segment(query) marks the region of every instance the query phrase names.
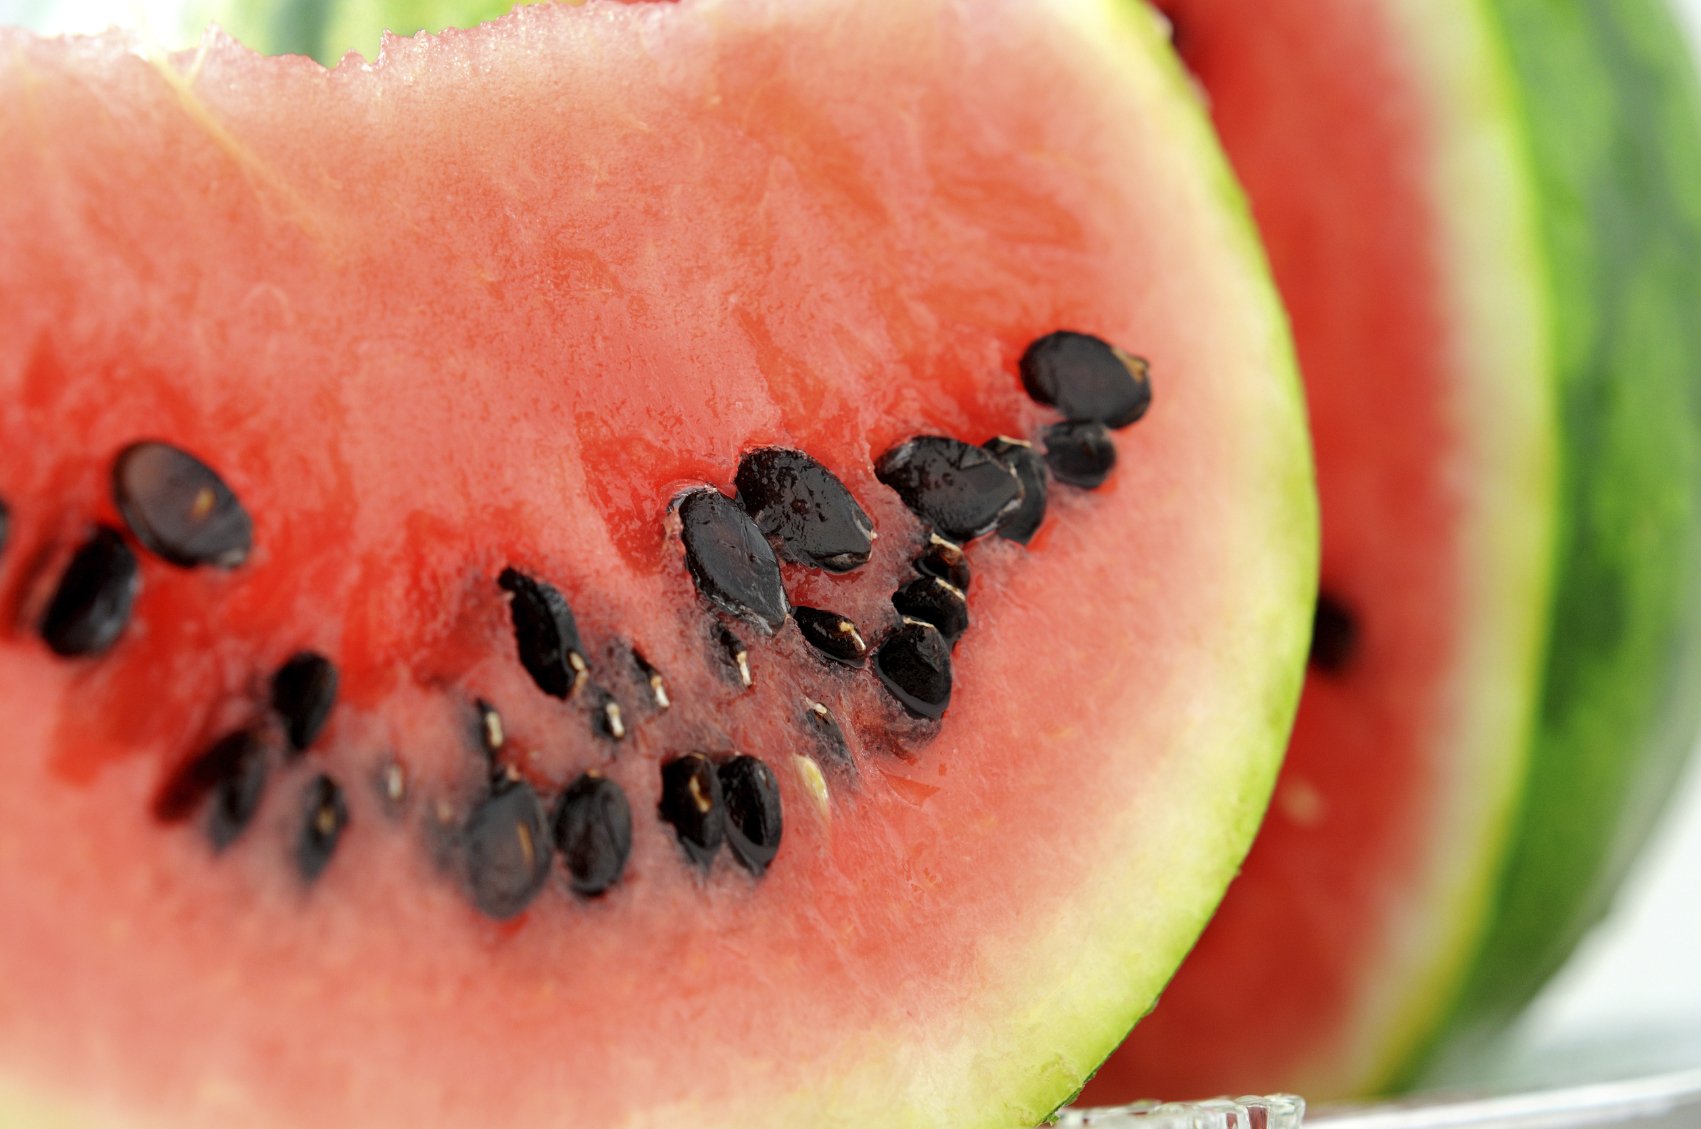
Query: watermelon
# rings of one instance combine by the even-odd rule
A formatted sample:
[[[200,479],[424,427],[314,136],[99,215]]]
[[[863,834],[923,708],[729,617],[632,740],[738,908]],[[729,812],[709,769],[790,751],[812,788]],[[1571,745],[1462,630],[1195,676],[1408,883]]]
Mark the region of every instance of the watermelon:
[[[1253,205],[1293,322],[1313,420],[1324,521],[1322,586],[1310,676],[1270,818],[1221,911],[1159,1005],[1087,1091],[1096,1100],[1278,1087],[1325,1099],[1406,1085],[1429,1055],[1477,1056],[1601,914],[1694,740],[1701,701],[1694,693],[1701,639],[1701,328],[1691,308],[1701,288],[1701,125],[1689,63],[1664,8],[1648,0],[1166,2],[1178,51],[1196,75]]]
[[[56,41],[0,31],[0,489],[0,693],[12,779],[0,795],[0,1121],[33,1126],[1014,1125],[1034,1123],[1071,1095],[1168,979],[1244,855],[1272,785],[1299,691],[1315,587],[1316,503],[1291,343],[1246,212],[1190,90],[1149,14],[1109,2],[692,0],[686,4],[529,7],[481,29],[389,42],[374,63],[261,57],[215,32],[188,54],[159,54],[123,34]]]

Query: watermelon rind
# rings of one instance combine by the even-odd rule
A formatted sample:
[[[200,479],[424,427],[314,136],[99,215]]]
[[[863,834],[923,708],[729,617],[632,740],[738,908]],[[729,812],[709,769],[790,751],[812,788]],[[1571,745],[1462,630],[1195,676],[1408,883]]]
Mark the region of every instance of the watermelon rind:
[[[215,2],[189,5],[189,16],[198,25],[212,20],[221,24],[227,32],[248,45],[269,54],[297,54],[312,57],[329,66],[348,50],[375,57],[382,34],[409,35],[454,27],[465,28],[500,17],[514,6],[511,0],[262,0],[252,3]]]
[[[1435,740],[1438,802],[1425,831],[1430,856],[1385,931],[1387,949],[1364,968],[1349,1025],[1311,1067],[1317,1097],[1338,1098],[1394,1090],[1430,1047],[1470,974],[1496,911],[1498,867],[1514,840],[1513,824],[1535,752],[1536,706],[1551,629],[1546,611],[1553,593],[1562,461],[1561,399],[1552,341],[1556,311],[1546,292],[1536,172],[1518,133],[1518,79],[1482,0],[1460,0],[1441,18],[1428,0],[1386,0],[1390,30],[1406,37],[1436,128],[1427,179],[1437,206],[1444,271],[1441,307],[1455,323],[1450,364],[1464,375],[1450,414],[1470,437],[1462,439],[1460,558],[1468,564],[1461,613],[1474,620],[1444,690],[1453,714]]]
[[[1427,772],[1435,795],[1413,797],[1424,818],[1410,874],[1384,878],[1343,1011],[1298,1031],[1291,1056],[1254,1054],[1255,1032],[1220,1053],[1200,1045],[1201,1070],[1232,1086],[1288,1085],[1325,1099],[1389,1091],[1413,1084],[1425,1067],[1477,1060],[1600,916],[1672,784],[1697,731],[1696,447],[1697,273],[1697,96],[1682,38],[1659,1],[1382,0],[1371,7],[1400,69],[1390,106],[1415,105],[1422,156],[1390,173],[1420,178],[1438,225],[1439,284],[1453,384],[1446,407],[1458,440],[1439,465],[1460,496],[1458,569],[1465,598]],[[1187,1060],[1162,1011],[1108,1072],[1131,1068],[1149,1089]],[[1257,38],[1260,16],[1249,8],[1237,28],[1225,4],[1217,34]],[[1215,968],[1232,965],[1246,930],[1216,935]],[[1351,919],[1351,895],[1336,909],[1323,889],[1303,905],[1325,922],[1331,910]],[[1360,308],[1350,284],[1324,296],[1333,314]],[[1230,1068],[1269,1065],[1273,1077],[1235,1083]],[[1345,128],[1322,109],[1295,132]],[[1325,507],[1331,490],[1351,469],[1325,464]],[[1197,984],[1185,972],[1170,999],[1185,1003]],[[1287,225],[1272,232],[1273,246],[1296,234]],[[1238,983],[1218,1001],[1250,994]],[[1188,1012],[1201,1040],[1209,1027]],[[1268,136],[1284,125],[1266,113]]]
[[[1505,865],[1494,881],[1492,921],[1445,1037],[1453,1056],[1471,1056],[1530,999],[1610,906],[1612,895],[1664,806],[1701,726],[1701,431],[1701,322],[1694,314],[1701,283],[1701,97],[1683,37],[1662,0],[1488,0],[1485,7],[1512,64],[1536,184],[1560,386],[1562,451],[1555,587],[1535,746]]]

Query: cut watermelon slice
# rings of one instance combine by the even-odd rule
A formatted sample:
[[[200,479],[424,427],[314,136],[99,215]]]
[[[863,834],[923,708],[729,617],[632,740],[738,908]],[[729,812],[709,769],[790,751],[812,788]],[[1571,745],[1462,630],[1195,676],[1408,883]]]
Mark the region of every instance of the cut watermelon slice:
[[[373,65],[260,58],[215,34],[193,54],[157,57],[122,35],[59,42],[0,32],[0,493],[11,519],[0,565],[0,690],[11,779],[0,800],[0,1121],[60,1126],[987,1125],[1034,1123],[1070,1095],[1171,975],[1251,841],[1293,713],[1315,580],[1315,514],[1299,393],[1275,292],[1208,128],[1148,14],[1108,3],[697,0],[675,6],[537,6],[480,30],[391,43]],[[1130,428],[1125,405],[1063,388],[1074,424],[1024,393],[1019,361],[1036,338],[1085,331],[1148,360],[1156,400]],[[1018,475],[1105,470],[1097,491],[1053,481],[1036,531]],[[1023,514],[1011,535],[946,546],[918,517],[967,535]]]
[[[1701,410],[1696,395],[1701,336],[1691,308],[1701,285],[1701,138],[1695,90],[1675,29],[1657,3],[1176,0],[1163,5],[1251,197],[1295,326],[1314,424],[1324,516],[1323,584],[1311,675],[1269,823],[1219,915],[1163,1000],[1089,1089],[1089,1099],[1292,1087],[1316,1099],[1378,1091],[1402,1084],[1439,1040],[1470,1055],[1524,1003],[1600,913],[1694,739],[1701,575]]]

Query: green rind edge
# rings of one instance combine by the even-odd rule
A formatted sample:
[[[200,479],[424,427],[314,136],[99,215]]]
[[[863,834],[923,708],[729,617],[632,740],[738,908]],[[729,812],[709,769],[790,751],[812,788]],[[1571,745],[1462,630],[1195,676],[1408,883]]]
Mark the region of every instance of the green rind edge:
[[[190,6],[188,16],[192,26],[185,29],[197,36],[205,22],[216,22],[241,42],[265,54],[294,54],[310,56],[327,65],[333,64],[350,49],[374,58],[384,32],[405,36],[424,31],[436,32],[449,27],[467,27],[498,18],[516,6],[511,0],[255,0],[246,4],[227,0],[203,0]]]
[[[1255,783],[1257,812],[1266,810],[1274,790],[1304,686],[1311,629],[1311,609],[1314,604],[1321,565],[1321,518],[1316,490],[1315,465],[1306,446],[1307,458],[1292,493],[1288,527],[1302,534],[1294,542],[1305,546],[1306,557],[1295,561],[1296,571],[1310,578],[1310,593],[1302,612],[1305,623],[1299,634],[1306,647],[1288,665],[1290,676],[1285,683],[1275,683],[1262,711],[1268,717],[1272,732],[1280,734],[1263,778]],[[1232,218],[1240,253],[1255,275],[1284,337],[1271,352],[1283,358],[1280,370],[1270,374],[1285,384],[1304,415],[1304,388],[1285,305],[1274,279],[1249,200],[1217,136],[1202,100],[1193,119],[1199,133],[1199,151],[1209,154],[1216,197]],[[1173,954],[1169,976],[1154,988],[1142,1010],[1113,1029],[1114,1037],[1083,1056],[1097,1065],[1060,1100],[1052,1100],[1043,1124],[1049,1124],[1078,1099],[1095,1073],[1159,1002],[1159,995],[1203,933],[1209,919],[1202,919]],[[1131,4],[1104,2],[1107,19],[1138,30],[1133,35],[1151,44],[1157,42],[1159,25],[1145,3]],[[1166,39],[1147,53],[1160,65],[1166,78],[1191,101],[1198,101],[1195,84]],[[1259,818],[1252,818],[1235,869],[1250,851]]]
[[[1456,1007],[1430,1048],[1393,1081],[1406,1083],[1441,1044],[1468,1055],[1515,1016],[1608,909],[1614,892],[1670,794],[1701,723],[1701,312],[1701,99],[1682,37],[1661,0],[1484,0],[1513,70],[1537,192],[1559,369],[1562,455],[1551,644],[1542,680],[1536,748],[1485,938]]]

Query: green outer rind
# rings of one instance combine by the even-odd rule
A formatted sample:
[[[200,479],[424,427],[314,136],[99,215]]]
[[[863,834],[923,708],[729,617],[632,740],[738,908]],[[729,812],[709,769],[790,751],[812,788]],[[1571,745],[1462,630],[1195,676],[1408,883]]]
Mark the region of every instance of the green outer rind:
[[[1601,915],[1668,795],[1701,725],[1701,324],[1701,103],[1684,42],[1660,0],[1486,0],[1513,67],[1537,189],[1559,368],[1562,460],[1551,644],[1543,676],[1536,748],[1482,949],[1439,1042],[1470,1055],[1529,1000]]]
[[[311,56],[326,65],[332,65],[348,50],[358,51],[369,59],[375,57],[384,31],[406,36],[422,31],[439,31],[447,27],[468,27],[500,17],[516,5],[510,0],[260,0],[241,4],[228,0],[206,0],[190,7],[193,35],[208,21],[216,22],[240,41],[267,54],[297,54]]]

